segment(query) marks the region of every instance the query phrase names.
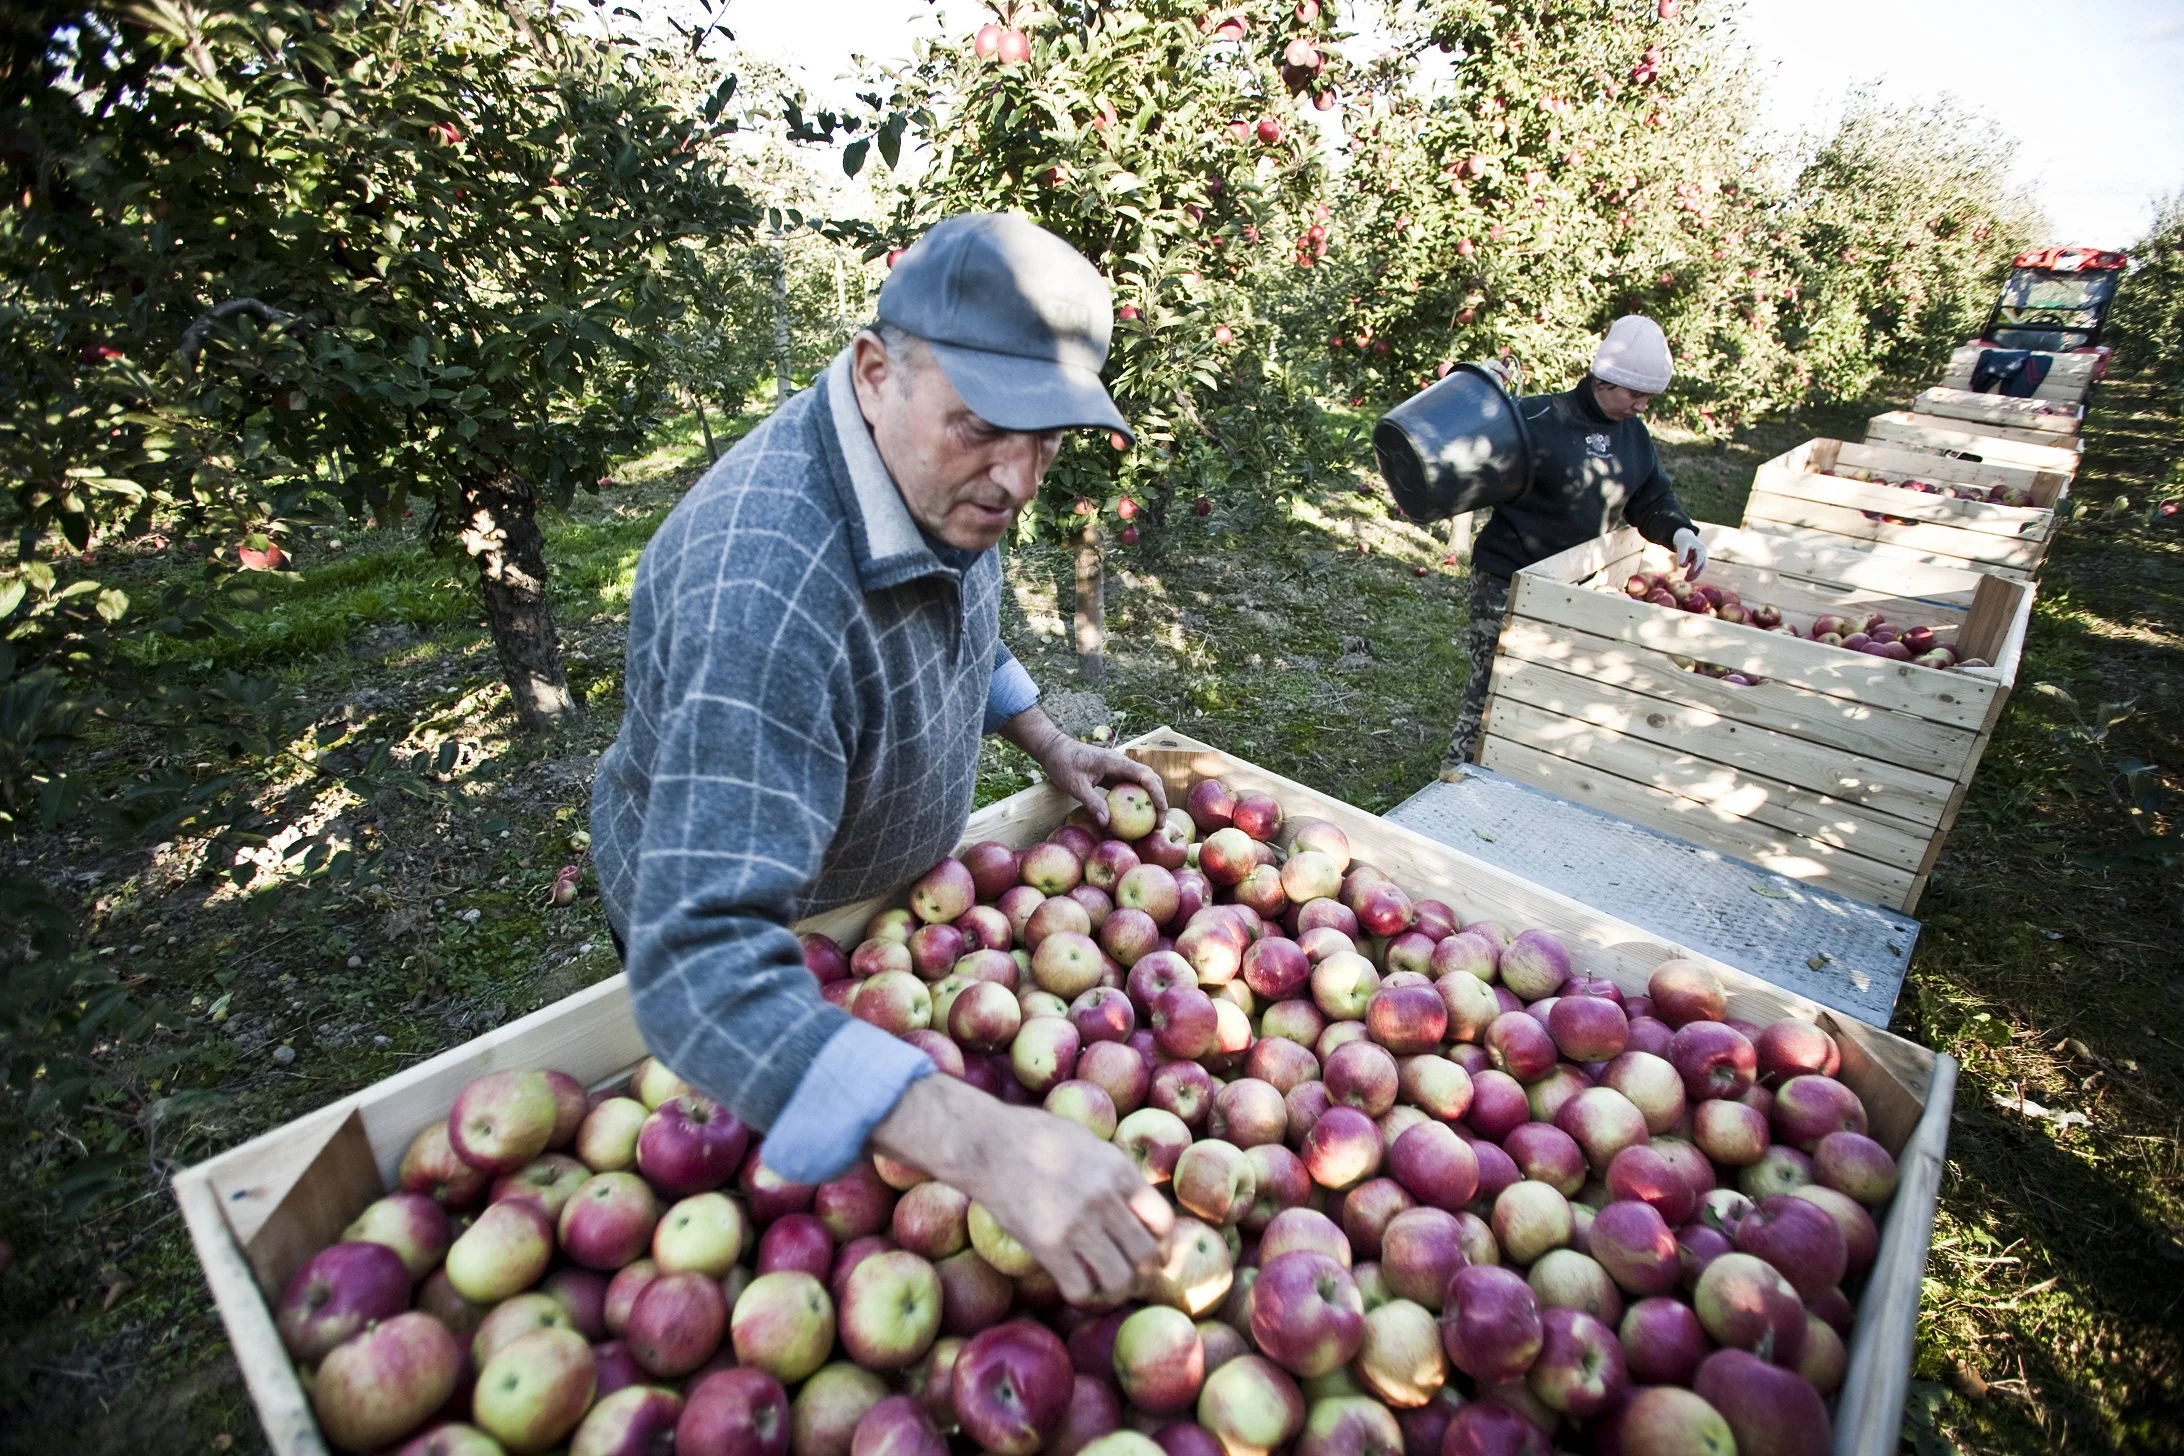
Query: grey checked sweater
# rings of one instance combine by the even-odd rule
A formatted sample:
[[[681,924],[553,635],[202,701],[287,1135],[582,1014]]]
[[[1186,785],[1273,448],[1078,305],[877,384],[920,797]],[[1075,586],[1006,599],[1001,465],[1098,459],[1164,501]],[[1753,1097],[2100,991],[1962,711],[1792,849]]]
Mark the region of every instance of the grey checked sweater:
[[[818,385],[793,398],[713,467],[674,510],[644,551],[631,598],[624,724],[601,763],[592,798],[593,851],[609,919],[623,939],[636,1016],[648,1047],[674,1071],[768,1134],[766,1163],[783,1177],[810,1183],[838,1174],[914,1078],[933,1069],[921,1052],[823,1002],[788,925],[800,916],[899,888],[954,848],[970,810],[982,731],[1035,702],[1036,688],[998,639],[999,560],[936,548],[916,526],[880,459],[854,399],[845,350]]]

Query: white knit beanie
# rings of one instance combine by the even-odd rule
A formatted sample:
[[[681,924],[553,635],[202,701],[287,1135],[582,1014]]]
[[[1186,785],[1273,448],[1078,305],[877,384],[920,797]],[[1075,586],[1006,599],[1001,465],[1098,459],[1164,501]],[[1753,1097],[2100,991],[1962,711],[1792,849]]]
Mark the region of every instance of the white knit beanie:
[[[1658,394],[1665,390],[1672,379],[1673,367],[1669,345],[1660,327],[1651,319],[1637,314],[1618,319],[1610,328],[1591,365],[1591,374],[1600,380],[1646,394]]]

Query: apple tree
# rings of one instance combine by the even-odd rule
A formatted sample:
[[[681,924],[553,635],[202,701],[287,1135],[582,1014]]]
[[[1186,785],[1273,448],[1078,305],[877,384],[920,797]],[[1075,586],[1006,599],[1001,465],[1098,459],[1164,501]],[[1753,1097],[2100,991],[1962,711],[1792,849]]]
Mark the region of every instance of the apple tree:
[[[1927,378],[1940,374],[1951,350],[1982,327],[2012,256],[2033,243],[2044,226],[2034,205],[2009,182],[2013,145],[1997,127],[1945,102],[1926,109],[1900,109],[1855,96],[1838,129],[1800,171],[1784,207],[1785,256],[1800,285],[1800,296],[1784,323],[1784,335],[1811,374],[1812,388],[1829,397],[1857,397],[1887,378]]]
[[[1318,261],[1309,234],[1325,174],[1298,116],[1299,102],[1333,91],[1341,65],[1322,50],[1330,33],[1316,3],[1219,6],[1159,0],[1124,8],[1083,0],[1020,0],[972,36],[925,47],[913,65],[884,79],[869,99],[893,119],[844,158],[855,169],[874,143],[892,168],[907,144],[921,149],[922,171],[900,182],[876,249],[904,245],[941,217],[963,212],[1019,210],[1069,241],[1109,279],[1119,316],[1106,378],[1138,439],[1071,439],[1025,526],[1073,535],[1078,543],[1078,651],[1088,676],[1100,673],[1100,554],[1106,520],[1119,520],[1122,541],[1136,541],[1142,519],[1163,523],[1179,489],[1214,490],[1234,477],[1279,478],[1285,398],[1294,392],[1278,359],[1278,328],[1257,302],[1272,272]]]
[[[585,31],[552,7],[456,0],[424,6],[248,0],[209,6],[26,1],[0,30],[0,509],[16,555],[0,582],[0,836],[58,827],[111,843],[187,841],[204,846],[206,870],[249,884],[279,824],[263,770],[346,802],[427,788],[426,770],[301,711],[271,680],[198,667],[189,648],[251,602],[249,567],[281,569],[283,542],[344,517],[399,524],[412,506],[439,544],[467,552],[520,718],[537,726],[572,712],[547,596],[539,510],[597,486],[610,461],[646,438],[667,384],[655,337],[683,306],[698,249],[747,234],[756,214],[724,160],[726,82],[698,94],[646,44]],[[98,961],[76,950],[68,907],[37,874],[0,876],[0,943],[11,960],[0,1015],[22,1049],[5,1073],[80,1099],[96,1083],[68,1049],[120,1034],[146,1014]],[[150,592],[122,582],[114,546],[128,542],[196,564]],[[346,872],[371,851],[313,834],[287,851],[300,879]],[[116,784],[98,776],[115,740],[145,748],[146,769]]]
[[[2122,367],[2147,371],[2172,397],[2184,397],[2184,192],[2163,200],[2146,235],[2128,249],[2133,265],[2121,284],[2111,315],[2116,336],[2117,360]]]
[[[654,335],[682,309],[700,246],[749,228],[755,214],[712,151],[713,119],[675,101],[637,50],[573,30],[549,10],[467,3],[416,7],[259,1],[213,13],[161,6],[56,10],[55,105],[30,107],[39,161],[23,164],[8,270],[37,301],[33,317],[12,320],[6,346],[34,380],[12,405],[18,535],[33,544],[50,528],[80,547],[99,529],[143,530],[163,514],[183,530],[261,550],[298,526],[314,502],[393,523],[416,501],[438,540],[468,553],[520,720],[535,728],[572,712],[548,599],[538,509],[597,486],[612,459],[643,441],[666,386]],[[99,124],[86,130],[69,105],[91,107]]]
[[[1576,375],[1605,325],[1624,312],[1644,312],[1660,320],[1679,352],[1680,395],[1702,410],[1738,412],[1773,396],[1788,365],[1774,328],[1785,285],[1770,257],[1771,199],[1753,180],[1741,78],[1705,10],[1660,3],[1442,0],[1417,9],[1390,7],[1384,18],[1400,44],[1370,70],[1348,116],[1352,143],[1333,261],[1315,302],[1323,345],[1358,396],[1388,404],[1425,385],[1449,363],[1514,351],[1552,388]],[[1450,56],[1454,73],[1436,82],[1427,60]]]

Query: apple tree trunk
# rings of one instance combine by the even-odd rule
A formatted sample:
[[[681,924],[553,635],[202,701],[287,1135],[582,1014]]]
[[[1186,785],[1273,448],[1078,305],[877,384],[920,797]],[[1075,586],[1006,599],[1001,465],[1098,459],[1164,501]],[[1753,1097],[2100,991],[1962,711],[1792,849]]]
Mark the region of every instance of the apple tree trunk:
[[[547,594],[543,536],[536,519],[537,495],[527,483],[506,475],[466,483],[459,540],[477,565],[489,628],[523,729],[531,731],[569,726],[581,715],[570,689],[560,655],[554,617]]]
[[[773,344],[776,368],[777,401],[785,402],[792,391],[790,312],[788,294],[788,261],[786,244],[777,242],[774,249],[773,290]]]
[[[1097,684],[1103,681],[1105,672],[1104,649],[1105,636],[1104,577],[1100,527],[1094,524],[1085,527],[1075,554],[1074,597],[1074,631],[1080,676],[1088,683]]]

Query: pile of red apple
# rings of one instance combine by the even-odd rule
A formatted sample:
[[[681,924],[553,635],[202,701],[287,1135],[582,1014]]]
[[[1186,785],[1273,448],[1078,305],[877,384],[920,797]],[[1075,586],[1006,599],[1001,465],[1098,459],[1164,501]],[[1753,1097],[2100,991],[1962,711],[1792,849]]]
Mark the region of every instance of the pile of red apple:
[[[1622,585],[1624,594],[1634,599],[1770,631],[1783,630],[1784,622],[1780,610],[1771,604],[1745,605],[1735,591],[1713,584],[1700,585],[1674,570],[1633,573]]]
[[[1632,573],[1621,586],[1622,593],[1631,598],[1700,615],[1939,670],[1991,666],[1985,659],[1959,658],[1955,645],[1938,637],[1933,627],[1893,625],[1879,614],[1819,615],[1805,630],[1786,620],[1773,604],[1745,605],[1734,590],[1716,585],[1699,585],[1672,571]],[[1756,685],[1766,680],[1709,664],[1678,660],[1681,666],[1741,686]]]
[[[1975,502],[2021,507],[2033,504],[2030,492],[2022,487],[1997,485],[1989,486],[1932,483],[1914,479],[1891,480],[1876,472],[1856,467],[1840,467],[1830,475],[1865,483],[1876,483],[1921,493]],[[1912,524],[1908,520],[1863,512],[1870,519],[1884,519],[1896,524]]]
[[[1702,964],[1664,961],[1641,997],[1577,969],[1554,934],[1460,916],[1356,861],[1342,830],[1208,778],[1163,817],[1135,784],[1110,790],[1107,836],[1083,812],[1026,851],[980,842],[932,869],[850,949],[807,935],[804,959],[829,1001],[925,1050],[942,1072],[1078,1123],[1124,1151],[1179,1211],[1161,1266],[1122,1308],[1074,1309],[1015,1239],[963,1193],[880,1156],[817,1188],[782,1183],[743,1124],[655,1061],[602,1093],[557,1072],[494,1072],[470,1084],[402,1159],[400,1184],[294,1276],[276,1319],[335,1447],[435,1455],[563,1449],[575,1456],[939,1456],[975,1448],[999,1456],[1546,1456],[1551,1451],[1825,1453],[1853,1304],[1898,1177],[1823,1032],[1797,1019],[1759,1027],[1727,1019],[1724,989]]]

